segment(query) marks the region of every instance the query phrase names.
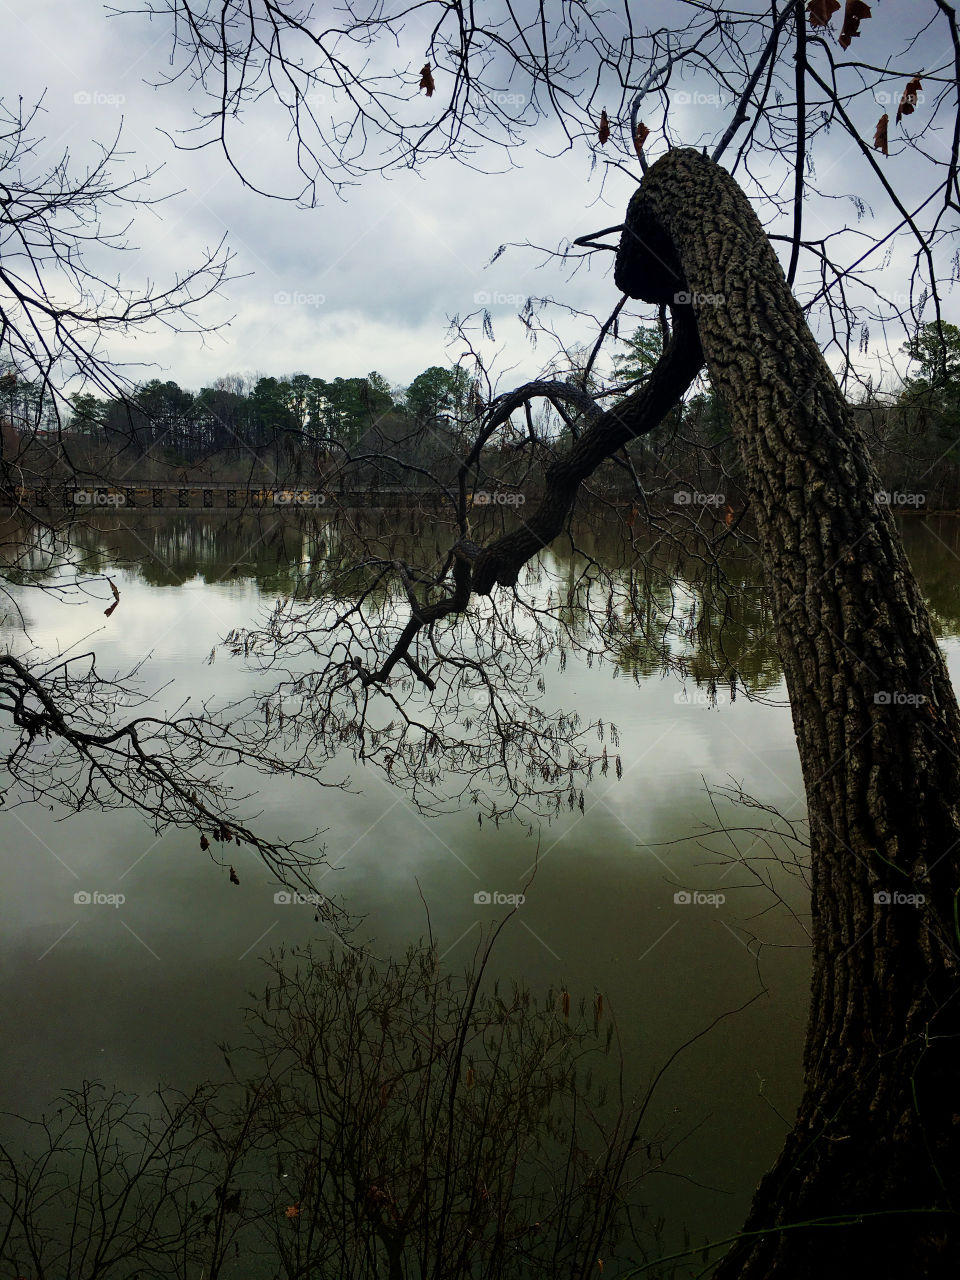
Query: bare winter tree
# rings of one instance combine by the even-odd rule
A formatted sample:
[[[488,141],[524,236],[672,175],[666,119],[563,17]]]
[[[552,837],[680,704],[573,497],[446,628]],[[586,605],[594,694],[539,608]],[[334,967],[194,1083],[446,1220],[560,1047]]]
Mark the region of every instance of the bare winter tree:
[[[600,349],[628,314],[622,297],[574,381],[547,377],[513,390],[479,384],[476,435],[453,469],[421,468],[420,482],[435,483],[443,516],[435,558],[402,558],[374,534],[366,552],[334,567],[323,603],[282,601],[265,628],[229,638],[235,649],[290,669],[273,702],[268,743],[311,743],[306,759],[323,759],[323,744],[352,741],[360,758],[378,757],[388,773],[436,779],[457,746],[437,723],[453,680],[497,685],[488,705],[496,709],[505,636],[519,649],[526,638],[513,610],[564,621],[561,599],[524,599],[526,567],[571,526],[575,506],[599,468],[638,438],[656,429],[705,370],[729,420],[749,509],[740,529],[723,522],[719,537],[752,535],[770,590],[808,797],[812,858],[813,984],[802,1101],[783,1155],[759,1188],[747,1226],[717,1271],[718,1277],[846,1277],[857,1264],[881,1274],[955,1275],[960,1255],[958,1145],[953,1086],[958,1064],[956,891],[960,834],[960,713],[922,601],[847,397],[894,342],[926,320],[940,326],[959,208],[960,42],[953,6],[940,0],[882,19],[857,0],[742,4],[684,3],[662,27],[640,30],[627,2],[614,10],[567,0],[556,4],[342,3],[332,15],[282,2],[146,0],[150,16],[172,20],[173,82],[192,82],[201,116],[181,145],[217,148],[251,188],[266,189],[242,146],[245,115],[280,104],[294,125],[296,178],[285,196],[311,205],[324,185],[338,192],[367,175],[448,156],[480,167],[489,149],[519,147],[532,126],[549,127],[559,146],[618,150],[603,175],[606,196],[624,173],[636,189],[625,214],[569,251],[602,253],[604,235],[619,235],[615,282],[622,294],[655,309],[667,337],[654,371],[628,394],[589,383]],[[507,441],[539,477],[543,498],[509,529],[476,518],[475,493],[493,446]],[[547,788],[567,787],[573,764],[560,758],[569,725],[535,726],[522,714],[484,719],[485,758],[517,742]],[[697,138],[677,136],[681,86],[709,94],[720,107]],[[538,429],[530,404],[547,400],[567,429],[562,439]],[[895,252],[906,267],[905,302],[887,298],[884,280]],[[340,445],[340,468],[371,464],[370,452]],[[823,213],[841,206],[859,222],[849,229]],[[910,895],[912,910],[891,906],[893,894]],[[647,496],[634,471],[638,512]]]
[[[69,476],[79,484],[95,482],[98,472],[72,455],[71,436],[63,432],[72,397],[81,387],[106,392],[131,408],[137,407],[133,371],[108,358],[111,339],[163,326],[179,333],[204,333],[213,326],[201,308],[228,280],[230,256],[223,242],[166,286],[127,287],[108,265],[132,248],[129,233],[135,213],[162,200],[151,192],[148,174],[124,173],[116,138],[85,168],[75,169],[68,153],[46,162],[36,132],[40,108],[27,112],[21,103],[13,109],[0,105],[0,363],[4,419],[0,436],[0,500],[4,505],[0,546],[0,594],[13,643],[0,654],[0,714],[2,718],[2,798],[8,806],[44,797],[72,810],[132,803],[161,830],[170,825],[197,828],[202,846],[229,866],[228,845],[252,842],[280,877],[304,883],[316,856],[314,839],[300,844],[271,841],[238,818],[238,795],[222,780],[225,766],[253,763],[270,771],[297,772],[295,761],[248,754],[226,723],[206,710],[158,713],[138,670],[120,676],[99,671],[94,652],[42,653],[17,631],[24,589],[48,592],[64,600],[107,594],[107,616],[121,605],[118,589],[75,544],[76,513],[67,521],[36,502],[38,439],[51,436]]]
[[[506,990],[482,984],[495,933],[462,976],[443,972],[434,940],[410,947],[402,958],[379,962],[356,951],[325,956],[311,950],[271,957],[264,993],[248,1013],[240,1039],[222,1047],[228,1079],[199,1086],[185,1096],[163,1087],[142,1101],[86,1083],[60,1097],[42,1120],[15,1124],[16,1140],[0,1143],[0,1258],[8,1269],[44,1280],[63,1274],[97,1280],[119,1275],[218,1279],[254,1275],[405,1279],[408,1275],[505,1280],[517,1275],[585,1279],[647,1257],[646,1224],[635,1208],[645,1178],[659,1171],[678,1138],[653,1126],[649,1106],[663,1071],[635,1103],[615,1083],[623,1052],[603,996],[577,1001],[561,990],[539,999],[522,983]],[[676,1267],[657,1263],[664,1280],[677,1274]]]

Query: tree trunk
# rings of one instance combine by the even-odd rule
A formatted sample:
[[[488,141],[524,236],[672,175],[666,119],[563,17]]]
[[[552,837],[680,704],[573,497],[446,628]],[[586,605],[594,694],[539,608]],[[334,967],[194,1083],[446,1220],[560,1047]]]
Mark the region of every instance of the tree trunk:
[[[889,511],[875,496],[881,486],[859,431],[786,283],[780,265],[748,200],[728,173],[694,150],[673,150],[651,167],[630,204],[617,262],[617,284],[634,298],[692,307],[711,380],[729,412],[761,541],[807,795],[812,848],[813,968],[802,1099],[783,1153],[758,1188],[743,1236],[719,1266],[716,1280],[846,1280],[859,1273],[881,1277],[956,1277],[960,1260],[960,939],[956,915],[960,842],[960,714],[930,620]]]

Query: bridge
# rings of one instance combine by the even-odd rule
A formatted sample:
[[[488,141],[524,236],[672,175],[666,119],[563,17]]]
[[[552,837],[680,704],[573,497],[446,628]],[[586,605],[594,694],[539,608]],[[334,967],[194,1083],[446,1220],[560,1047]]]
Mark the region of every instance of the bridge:
[[[173,510],[260,509],[267,508],[320,510],[327,506],[367,507],[402,507],[424,502],[436,503],[438,497],[435,491],[420,492],[398,486],[385,486],[356,490],[329,492],[318,486],[300,485],[244,485],[234,482],[132,483],[93,482],[86,484],[70,480],[0,488],[0,504],[12,507],[74,509],[78,511],[132,509]]]

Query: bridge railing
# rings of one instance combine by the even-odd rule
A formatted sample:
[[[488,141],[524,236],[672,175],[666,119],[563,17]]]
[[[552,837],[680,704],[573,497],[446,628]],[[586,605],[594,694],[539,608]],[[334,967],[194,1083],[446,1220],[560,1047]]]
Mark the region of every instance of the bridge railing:
[[[265,485],[244,486],[235,483],[125,484],[104,482],[86,484],[58,481],[0,487],[0,505],[27,508],[59,508],[83,510],[156,509],[162,510],[265,507],[311,509],[318,510],[333,505],[380,506],[432,500],[435,495],[397,486],[331,492],[319,486]]]

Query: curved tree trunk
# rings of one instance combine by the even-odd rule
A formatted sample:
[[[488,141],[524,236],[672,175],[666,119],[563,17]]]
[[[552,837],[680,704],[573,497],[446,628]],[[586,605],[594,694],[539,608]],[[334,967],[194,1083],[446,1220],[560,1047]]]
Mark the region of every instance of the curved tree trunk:
[[[718,1280],[957,1276],[960,1259],[960,933],[956,908],[960,879],[960,712],[919,590],[888,509],[875,500],[881,484],[834,378],[819,351],[751,205],[730,175],[698,152],[675,149],[651,167],[629,208],[617,262],[617,284],[632,296],[673,305],[687,292],[712,382],[728,410],[743,463],[777,619],[779,643],[808,800],[812,847],[813,971],[802,1101],[784,1152],[758,1188],[743,1238],[718,1267]],[[922,902],[896,901],[896,895],[922,895]]]

